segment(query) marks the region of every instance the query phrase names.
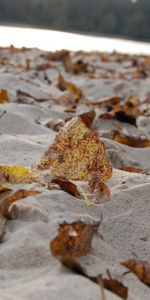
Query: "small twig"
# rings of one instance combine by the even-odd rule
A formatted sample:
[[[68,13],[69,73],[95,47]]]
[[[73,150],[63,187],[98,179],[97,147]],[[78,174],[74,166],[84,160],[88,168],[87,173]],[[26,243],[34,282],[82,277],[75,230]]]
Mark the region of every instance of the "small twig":
[[[98,278],[98,280],[97,281],[100,287],[101,295],[101,300],[106,300],[106,297],[104,291],[104,286],[103,279],[102,278]]]
[[[131,270],[127,271],[122,274],[124,276],[132,272],[131,271]]]
[[[6,110],[4,110],[0,116],[1,119],[6,112]]]
[[[88,208],[89,208],[93,207],[93,203],[89,200],[86,194],[79,184],[76,183],[77,188],[79,189],[81,193]],[[70,182],[74,183],[71,179]]]

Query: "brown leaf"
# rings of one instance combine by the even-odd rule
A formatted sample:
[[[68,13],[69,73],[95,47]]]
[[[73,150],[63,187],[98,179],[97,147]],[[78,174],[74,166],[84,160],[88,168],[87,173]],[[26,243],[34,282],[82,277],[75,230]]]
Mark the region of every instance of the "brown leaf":
[[[90,111],[83,113],[77,116],[81,118],[84,123],[85,123],[88,128],[90,128],[96,115],[95,111],[94,110]]]
[[[77,75],[83,73],[87,73],[88,71],[88,64],[82,61],[84,60],[80,59],[73,63],[70,59],[69,59],[68,58],[63,61],[63,62],[66,73],[67,72]]]
[[[57,179],[53,179],[50,184],[53,183],[57,184],[58,186],[59,184],[60,189],[61,189],[75,197],[80,198],[81,198],[81,195],[77,188],[77,186],[73,183],[68,180],[60,178],[55,178]]]
[[[96,222],[94,225],[86,224],[80,220],[69,224],[69,223],[64,222],[64,223],[59,225],[59,234],[51,241],[50,246],[51,251],[54,256],[63,256],[61,257],[68,256],[82,256],[89,252],[90,248],[91,248],[91,244],[94,232],[99,228],[100,222]]]
[[[59,259],[63,265],[70,269],[77,274],[78,274],[87,278],[93,282],[97,283],[98,284],[104,288],[110,291],[119,296],[123,299],[127,299],[128,295],[128,288],[126,287],[120,282],[116,279],[112,278],[112,277],[109,271],[107,271],[109,279],[105,278],[104,278],[100,275],[93,277],[95,276],[89,276],[86,271],[87,270],[84,270],[80,263],[72,256],[63,256],[59,258]]]
[[[146,173],[143,169],[131,166],[124,166],[119,169],[127,172],[137,173],[146,174]]]
[[[53,177],[59,177],[70,180],[83,180],[90,181],[94,178],[97,177],[104,182],[112,176],[112,168],[111,164],[107,160],[104,146],[99,137],[96,133],[88,129],[80,117],[77,117],[68,122],[59,132],[55,140],[38,163],[33,166],[32,171],[33,176],[37,176],[46,170],[51,173]]]
[[[0,241],[1,243],[4,234],[5,228],[6,219],[10,219],[14,217],[15,214],[16,216],[16,206],[11,207],[12,203],[19,200],[26,198],[26,197],[35,195],[40,193],[40,192],[33,190],[29,190],[21,189],[9,195],[8,194],[9,190],[5,191],[6,192],[2,194],[2,199],[0,199]]]
[[[68,50],[64,50],[63,48],[63,50],[52,52],[48,52],[45,56],[46,59],[53,61],[62,61],[62,62],[67,59],[69,59],[70,53]]]
[[[0,203],[0,215],[6,218],[7,219],[9,219],[11,215],[10,214],[10,210],[9,210],[12,203],[16,201],[20,200],[29,196],[31,196],[41,193],[39,192],[34,190],[30,190],[20,189],[21,190],[17,190],[16,192],[9,196],[3,199]]]
[[[126,287],[120,282],[116,279],[113,279],[109,271],[107,269],[107,272],[109,279],[104,278],[100,277],[101,278],[102,278],[104,288],[114,293],[119,296],[123,299],[127,299],[128,295],[128,288]],[[98,281],[99,283],[99,278]]]
[[[89,106],[90,105],[91,105],[95,107],[104,107],[109,108],[109,107],[113,108],[112,107],[117,105],[121,103],[119,102],[123,99],[122,98],[118,96],[115,96],[108,98],[95,101],[96,102],[90,102]]]
[[[69,92],[67,94],[62,96],[57,99],[57,102],[61,105],[66,105],[72,104],[70,105],[78,103],[80,100],[84,99],[84,96],[81,90],[76,85],[71,82],[65,80],[63,76],[59,73],[58,78],[57,89],[58,87],[61,91],[65,91]]]
[[[132,259],[128,259],[130,260],[127,260],[121,263],[121,264],[127,268],[132,272],[143,282],[149,286],[150,286],[150,264],[148,262],[144,261],[136,260]]]
[[[1,89],[0,94],[0,102],[1,104],[7,102],[9,102],[9,99],[7,90],[3,89]]]
[[[116,130],[118,131],[114,131],[113,138],[113,140],[119,143],[120,143],[133,147],[137,147],[141,148],[146,147],[150,147],[150,139],[146,138],[144,138],[136,136],[131,136],[123,134],[120,131]]]
[[[45,63],[37,65],[36,68],[37,71],[43,71],[47,69],[51,68],[51,64],[49,62],[45,62]]]

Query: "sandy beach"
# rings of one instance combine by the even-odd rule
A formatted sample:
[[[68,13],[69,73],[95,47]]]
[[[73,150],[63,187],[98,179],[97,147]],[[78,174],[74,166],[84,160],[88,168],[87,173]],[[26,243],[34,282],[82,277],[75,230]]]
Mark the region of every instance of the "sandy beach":
[[[0,103],[0,116],[5,110],[6,112],[0,119],[0,165],[21,165],[29,168],[38,162],[55,138],[59,131],[68,120],[86,112],[95,110],[95,117],[90,128],[96,132],[105,145],[107,156],[113,166],[113,173],[107,184],[111,192],[110,201],[104,201],[101,194],[99,198],[99,203],[94,203],[93,207],[87,208],[84,199],[79,199],[60,189],[48,190],[37,183],[13,185],[13,189],[24,188],[29,189],[34,188],[42,193],[16,202],[18,208],[16,218],[6,221],[5,233],[0,244],[0,300],[60,300],[77,300],[103,300],[99,286],[88,279],[75,273],[60,263],[52,254],[49,249],[50,242],[57,234],[59,223],[81,220],[90,223],[100,219],[103,214],[103,220],[98,230],[99,235],[94,233],[91,250],[85,256],[77,258],[90,277],[100,275],[107,277],[107,269],[128,288],[128,300],[149,300],[150,291],[148,286],[139,280],[134,274],[121,275],[128,270],[120,264],[123,260],[132,259],[144,260],[150,263],[150,157],[150,146],[140,146],[141,138],[149,143],[150,135],[150,57],[146,56],[126,55],[115,53],[103,53],[93,52],[89,53],[64,51],[52,53],[36,49],[24,49],[18,50],[13,47],[7,48],[0,48],[0,90],[7,90],[8,96],[8,102]],[[115,134],[124,137],[136,137],[138,141],[136,146],[131,146],[115,139]],[[118,300],[122,298],[105,289],[104,291],[106,300]],[[133,167],[133,171],[126,171],[124,167]],[[118,102],[114,105],[113,97]],[[126,108],[128,104],[128,109],[126,117]],[[68,82],[74,84],[73,88]],[[123,111],[123,116],[119,110]]]

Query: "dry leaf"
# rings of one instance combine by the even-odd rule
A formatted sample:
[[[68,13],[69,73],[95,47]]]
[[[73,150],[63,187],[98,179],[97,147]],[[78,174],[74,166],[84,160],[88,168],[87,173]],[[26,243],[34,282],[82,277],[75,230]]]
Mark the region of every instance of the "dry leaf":
[[[120,168],[120,170],[124,170],[123,171],[135,173],[146,174],[146,173],[143,169],[131,166],[124,166]]]
[[[11,207],[12,203],[19,200],[26,198],[26,197],[35,195],[40,193],[40,192],[33,190],[29,190],[21,189],[17,191],[8,196],[8,193],[6,197],[3,195],[2,199],[0,199],[0,241],[1,243],[4,234],[6,219],[11,219],[16,213],[16,208],[15,206]]]
[[[59,185],[60,189],[61,189],[75,197],[80,198],[81,198],[81,195],[77,188],[77,187],[74,183],[69,181],[70,180],[66,180],[61,178],[57,178],[53,179],[50,183],[50,184],[53,183],[54,183],[58,185]]]
[[[104,107],[108,109],[113,107],[119,104],[121,103],[119,102],[123,99],[119,96],[114,96],[112,97],[103,99],[88,103],[87,103],[89,106],[101,108],[102,107]]]
[[[70,269],[77,274],[83,276],[96,283],[103,286],[103,288],[108,290],[119,296],[123,299],[127,299],[128,297],[128,288],[126,287],[120,282],[116,279],[112,278],[112,277],[109,271],[107,271],[109,279],[105,278],[104,278],[100,275],[93,277],[95,276],[89,276],[86,271],[87,270],[84,270],[80,263],[74,258],[76,257],[71,256],[67,255],[69,256],[65,256],[59,257],[59,259],[63,265]]]
[[[150,286],[150,264],[148,262],[144,261],[136,260],[132,259],[128,259],[130,260],[127,260],[121,263],[121,264],[127,268],[132,272],[143,282],[149,286]]]
[[[102,279],[103,284],[104,288],[114,293],[119,296],[123,299],[127,299],[128,295],[128,288],[126,287],[120,282],[116,279],[112,278],[111,274],[107,269],[107,272],[109,279],[103,278],[102,277],[98,278],[98,282]]]
[[[0,203],[0,215],[6,218],[7,219],[11,218],[10,217],[10,212],[9,210],[12,203],[21,199],[26,198],[26,197],[35,195],[41,193],[39,192],[34,190],[30,190],[20,189],[21,190],[17,190],[16,192],[9,196],[3,199]]]
[[[7,90],[3,89],[1,89],[0,94],[0,102],[1,104],[7,102],[9,102],[9,99]]]
[[[62,61],[62,62],[67,59],[69,59],[70,53],[68,50],[64,50],[63,48],[63,50],[52,52],[48,52],[45,56],[46,59],[53,61]]]
[[[90,128],[92,125],[94,119],[96,115],[95,111],[93,110],[83,113],[79,114],[78,117],[80,117],[87,127]],[[67,117],[65,120],[66,122],[71,120],[73,117]],[[76,112],[72,110],[73,111],[64,110],[67,112]]]
[[[55,141],[53,143],[49,148],[41,159],[40,162],[33,166],[32,172],[33,176],[38,176],[41,172],[47,170],[54,177],[59,177],[70,180],[81,180],[90,181],[95,178],[99,179],[99,182],[103,181],[104,182],[112,176],[112,168],[111,164],[107,160],[104,146],[99,137],[96,133],[87,128],[81,118],[77,117],[68,122],[60,131],[56,137]]]
[[[59,72],[57,87],[58,88],[62,91],[66,91],[65,90],[68,92],[67,94],[62,96],[57,99],[57,102],[61,105],[66,105],[72,104],[70,105],[78,103],[84,96],[81,90],[76,85],[71,82],[67,81],[66,82],[64,78]]]
[[[91,244],[94,232],[97,231],[98,228],[101,222],[102,221],[96,222],[94,225],[86,224],[80,220],[69,224],[69,223],[64,222],[64,223],[59,225],[59,234],[51,241],[50,246],[51,251],[54,256],[62,256],[60,257],[69,256],[82,256],[89,252],[90,248],[91,248]]]
[[[150,139],[146,138],[144,138],[136,136],[132,136],[126,135],[122,133],[121,132],[121,131],[116,130],[115,132],[114,130],[113,136],[113,140],[119,143],[120,143],[133,147],[137,147],[141,148],[146,147],[150,147]]]
[[[88,64],[82,61],[84,60],[80,59],[73,63],[70,59],[69,60],[68,58],[64,60],[63,63],[66,73],[67,72],[77,75],[83,73],[87,73],[88,71]]]
[[[77,116],[81,118],[84,123],[85,123],[88,128],[90,128],[96,115],[95,111],[94,110],[90,111],[83,113]]]
[[[5,166],[0,166],[0,182],[3,183],[7,182],[14,183],[31,183],[32,181],[31,175],[29,169],[28,169],[25,167],[17,165],[12,166],[8,165],[3,165]]]

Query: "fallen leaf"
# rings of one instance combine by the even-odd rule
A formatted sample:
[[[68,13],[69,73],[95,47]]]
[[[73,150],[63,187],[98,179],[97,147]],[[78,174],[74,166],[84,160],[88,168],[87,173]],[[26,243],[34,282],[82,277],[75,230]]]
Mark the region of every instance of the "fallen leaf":
[[[114,106],[118,105],[122,99],[122,97],[118,96],[115,96],[111,97],[95,101],[96,102],[91,102],[88,104],[94,107],[104,107],[108,108],[108,109],[113,107]]]
[[[88,224],[85,223],[79,220],[80,221],[72,222],[74,223],[69,223],[65,222],[61,224],[59,224],[59,230],[58,228],[59,234],[51,241],[50,245],[50,249],[53,255],[56,256],[62,256],[60,257],[69,256],[82,256],[88,253],[91,247],[91,244],[94,233],[95,232],[97,231],[101,221],[96,222],[94,225]]]
[[[106,102],[103,101],[101,106],[104,106],[107,110],[107,112],[101,114],[99,117],[105,119],[112,119],[112,118],[124,123],[128,123],[133,125],[136,126],[136,120],[138,116],[142,114],[139,108],[141,103],[139,98],[137,97],[132,97],[134,96],[130,97],[122,104],[120,103],[122,99],[118,97],[117,99],[117,97],[111,100],[112,99],[104,101]]]
[[[45,63],[37,65],[36,68],[37,71],[43,71],[47,69],[51,68],[51,64],[49,62],[45,62]]]
[[[106,157],[105,148],[98,135],[94,132],[87,128],[85,124],[79,116],[66,123],[66,125],[60,130],[53,143],[46,152],[39,162],[32,167],[32,174],[37,177],[41,172],[47,170],[54,177],[59,177],[70,180],[81,180],[90,181],[95,177],[104,182],[112,176],[112,167]]]
[[[63,49],[63,50],[52,52],[48,52],[45,56],[46,59],[53,61],[62,61],[62,62],[67,59],[69,58],[70,54],[71,53],[67,50]]]
[[[112,277],[109,271],[107,269],[107,273],[109,278],[104,278],[100,275],[93,277],[95,276],[89,276],[86,271],[77,260],[75,257],[71,256],[67,255],[69,256],[65,256],[59,257],[60,262],[65,266],[70,269],[77,274],[85,277],[101,286],[102,285],[104,289],[106,289],[112,292],[117,295],[123,299],[127,299],[128,297],[128,288],[124,286],[121,282],[116,279],[112,278]]]
[[[84,123],[85,123],[88,128],[90,128],[96,115],[95,111],[93,110],[91,111],[89,111],[78,115],[78,117],[80,117]]]
[[[124,286],[121,282],[116,279],[112,278],[112,277],[111,273],[107,270],[107,272],[109,279],[100,277],[99,279],[98,277],[98,282],[102,279],[103,284],[104,288],[114,293],[119,296],[123,299],[127,299],[128,297],[128,288]]]
[[[71,82],[65,80],[63,76],[59,73],[58,78],[58,82],[56,86],[62,91],[66,91],[68,92],[67,94],[62,96],[57,99],[57,102],[62,105],[73,104],[78,103],[84,96],[81,90],[76,85]]]
[[[40,192],[33,190],[19,189],[21,190],[18,190],[11,195],[3,199],[0,203],[0,215],[6,218],[7,219],[11,218],[10,217],[10,212],[9,210],[12,203],[21,199],[26,198],[26,197],[35,195],[40,193]]]
[[[124,170],[123,171],[135,173],[146,174],[146,173],[143,169],[131,166],[124,166],[120,168],[120,170]]]
[[[4,197],[5,193],[1,195],[3,195],[2,199],[0,199],[0,241],[1,243],[4,234],[5,228],[6,219],[12,219],[16,213],[16,206],[11,207],[12,203],[19,200],[26,198],[26,197],[35,195],[41,193],[39,192],[34,190],[30,190],[20,189],[8,196],[8,193],[6,197],[5,196]]]
[[[17,165],[12,166],[8,165],[1,165],[0,168],[0,182],[3,183],[9,182],[12,183],[31,183],[32,181],[31,175],[29,169],[25,167]]]
[[[123,262],[120,263],[127,268],[132,272],[143,282],[149,286],[150,286],[150,264],[148,262],[144,261],[136,260],[132,259],[128,259],[130,260],[127,260]]]
[[[142,137],[126,135],[117,130],[115,132],[114,130],[113,136],[113,140],[119,143],[120,143],[133,147],[137,147],[141,148],[146,147],[150,147],[150,139],[146,138],[142,138]]]
[[[72,182],[71,182],[68,180],[60,178],[54,178],[56,179],[51,179],[53,180],[49,183],[52,184],[50,183],[54,183],[58,185],[59,185],[60,189],[61,189],[70,194],[73,196],[78,197],[76,198],[81,198],[81,195],[77,188],[77,186]]]
[[[64,60],[63,63],[65,70],[65,71],[76,75],[84,73],[87,73],[88,71],[88,64],[82,61],[84,60],[80,59],[75,62],[72,62],[70,58],[69,60],[67,56],[67,59]]]
[[[7,102],[9,102],[9,99],[7,90],[3,89],[1,89],[0,94],[0,102],[1,104]]]

